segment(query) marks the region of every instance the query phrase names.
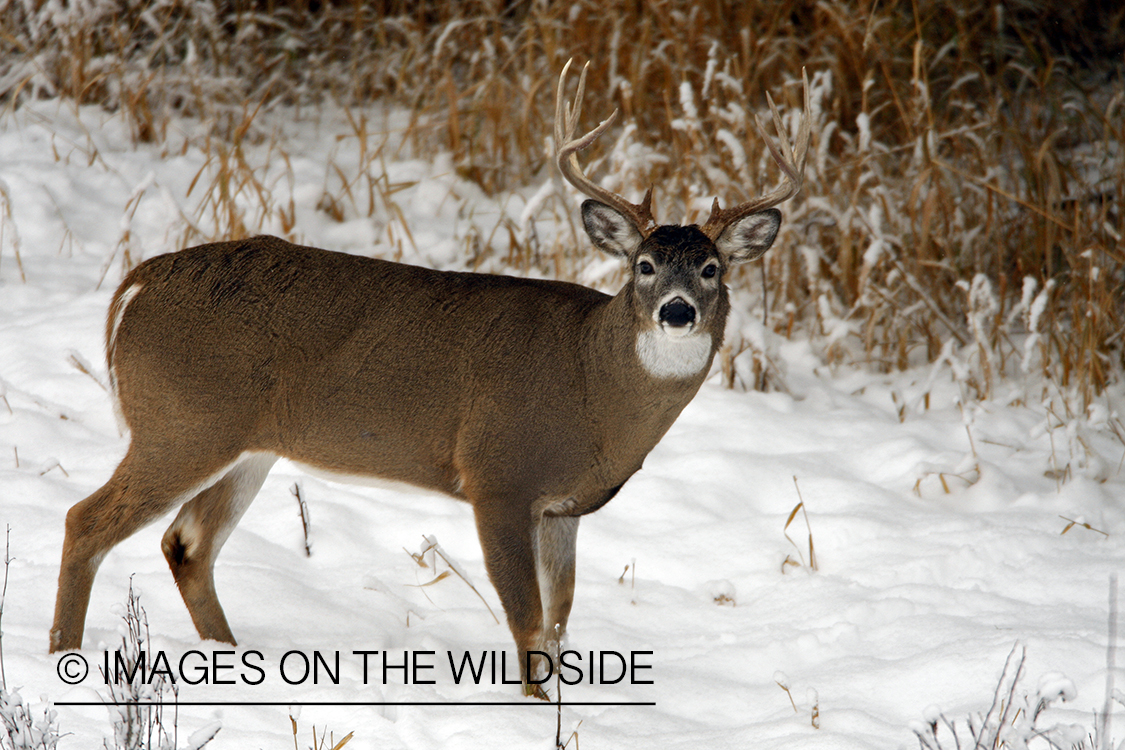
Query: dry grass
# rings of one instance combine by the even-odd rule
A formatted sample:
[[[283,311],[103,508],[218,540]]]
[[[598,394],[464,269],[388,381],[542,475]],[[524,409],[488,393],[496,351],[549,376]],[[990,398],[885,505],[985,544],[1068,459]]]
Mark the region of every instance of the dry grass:
[[[796,567],[802,567],[809,571],[814,572],[818,570],[818,566],[814,543],[806,506],[800,491],[797,477],[793,476],[793,480],[799,501],[789,514],[783,529],[783,533],[785,537],[795,549],[798,555],[798,560],[794,560],[791,556],[787,555],[781,566],[781,572],[784,574],[789,566]],[[802,512],[808,534],[808,557],[807,562],[801,547],[789,535],[788,530],[799,512]]]
[[[354,731],[348,733],[340,741],[336,742],[334,738],[334,733],[328,732],[327,728],[323,729],[320,736],[318,737],[316,728],[314,725],[312,729],[313,739],[312,744],[308,746],[311,750],[340,750],[354,738]],[[292,716],[292,710],[290,714],[291,728],[295,750],[300,750],[300,746],[298,743],[298,728],[297,717]]]
[[[375,178],[384,148],[370,144],[362,108],[376,101],[409,108],[407,140],[417,153],[451,152],[458,172],[492,195],[553,180],[547,144],[555,78],[566,59],[592,60],[585,126],[620,108],[620,126],[593,149],[588,161],[607,186],[636,198],[651,183],[664,221],[695,221],[716,195],[726,204],[769,187],[777,177],[751,123],[769,90],[784,109],[797,106],[801,65],[812,73],[814,138],[805,190],[789,205],[779,246],[758,269],[740,269],[730,283],[757,307],[769,337],[810,337],[828,364],[860,362],[884,372],[944,360],[958,362],[969,397],[989,397],[1004,376],[1022,377],[1031,400],[1059,392],[1079,412],[1121,378],[1125,328],[1125,168],[1124,9],[1093,1],[1013,0],[979,7],[949,0],[728,3],[717,0],[416,2],[232,2],[90,0],[77,3],[8,3],[0,17],[0,94],[11,108],[30,97],[59,96],[120,110],[138,141],[165,142],[171,117],[187,115],[205,124],[209,167],[197,178],[200,216],[186,217],[182,244],[270,229],[293,232],[294,208],[274,201],[263,165],[248,164],[241,144],[270,139],[263,112],[333,103],[350,109],[355,137],[364,145],[360,165],[328,165],[322,211],[395,214],[394,186]],[[510,265],[567,277],[582,267],[572,232],[541,240],[508,223],[467,236],[471,264],[491,253]],[[749,387],[783,387],[760,344],[739,339],[724,354],[724,380]],[[560,188],[540,208],[572,218]],[[403,219],[392,228],[399,243],[413,242]],[[746,350],[751,371],[738,372],[736,358]]]

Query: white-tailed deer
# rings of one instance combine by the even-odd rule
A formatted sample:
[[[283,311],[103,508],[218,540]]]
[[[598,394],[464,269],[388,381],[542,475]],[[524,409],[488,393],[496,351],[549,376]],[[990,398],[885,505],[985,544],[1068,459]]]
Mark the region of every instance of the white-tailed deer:
[[[107,360],[113,392],[132,438],[127,453],[107,483],[68,512],[50,650],[80,649],[91,586],[101,560],[113,546],[175,508],[181,509],[163,536],[162,548],[201,639],[235,643],[214,588],[213,561],[279,456],[339,477],[372,476],[441,492],[472,504],[486,568],[503,604],[523,665],[528,650],[549,650],[565,628],[573,599],[577,521],[609,501],[645,459],[702,384],[723,336],[729,305],[723,279],[731,265],[756,259],[773,244],[782,217],[774,207],[799,191],[809,137],[808,106],[794,150],[774,109],[782,149],[766,141],[786,180],[773,193],[726,210],[715,205],[704,226],[657,226],[650,212],[651,191],[638,206],[591,183],[575,156],[609,128],[613,115],[584,137],[574,138],[586,78],[583,70],[573,110],[564,100],[565,67],[559,82],[555,129],[557,162],[566,179],[591,198],[581,205],[585,228],[596,247],[629,263],[629,279],[614,297],[570,283],[433,270],[300,246],[270,237],[210,244],[152,258],[130,271],[113,298],[107,321]]]

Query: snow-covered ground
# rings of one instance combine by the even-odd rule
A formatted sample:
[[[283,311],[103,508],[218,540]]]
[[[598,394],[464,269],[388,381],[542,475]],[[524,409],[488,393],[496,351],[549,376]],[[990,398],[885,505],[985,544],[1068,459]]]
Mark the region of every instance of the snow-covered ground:
[[[1079,724],[1068,740],[1093,732],[1106,695],[1109,582],[1125,554],[1125,447],[1111,396],[1084,415],[1067,413],[1063,395],[1018,383],[1000,382],[987,402],[964,401],[956,369],[946,365],[887,376],[819,366],[807,342],[772,341],[787,390],[770,393],[730,391],[710,381],[613,502],[582,521],[569,646],[578,652],[638,652],[640,684],[563,686],[565,702],[615,704],[563,706],[563,739],[576,727],[583,748],[898,748],[918,745],[911,728],[940,711],[959,725],[988,711],[1007,656],[1017,642],[1028,654],[1016,700],[1073,686],[1077,696],[1038,717],[1037,728]],[[422,569],[411,557],[431,535],[468,575],[503,623],[499,601],[487,581],[469,507],[445,498],[328,483],[279,462],[216,565],[217,588],[241,647],[229,658],[218,643],[200,643],[158,548],[165,523],[149,527],[108,554],[95,581],[82,654],[93,665],[89,677],[73,687],[62,682],[47,648],[66,510],[104,482],[126,449],[103,386],[103,318],[127,247],[136,259],[175,249],[190,219],[205,226],[209,216],[196,211],[209,173],[187,194],[206,157],[196,148],[133,146],[119,118],[48,102],[4,115],[0,129],[0,523],[11,527],[9,583],[3,606],[3,664],[7,685],[30,703],[97,701],[108,695],[96,667],[117,642],[131,576],[149,620],[151,644],[174,661],[195,648],[186,665],[197,675],[202,660],[233,664],[219,675],[235,684],[180,685],[179,701],[275,705],[182,705],[178,712],[180,746],[200,728],[222,722],[211,748],[285,748],[293,744],[289,705],[298,706],[301,746],[312,744],[312,728],[355,734],[348,748],[553,747],[557,711],[486,675],[479,685],[453,683],[447,658],[511,649],[510,634],[455,574],[424,588],[446,565]],[[293,196],[300,238],[312,244],[446,267],[464,267],[461,252],[473,231],[490,232],[504,215],[517,224],[537,188],[492,200],[456,176],[447,157],[380,159],[396,206],[337,222],[315,208],[332,179],[325,167],[358,152],[346,126],[327,118],[286,125],[283,163],[268,139],[245,150],[280,206]],[[59,748],[97,748],[111,732],[110,712],[103,706],[58,706]],[[339,681],[289,685],[279,674],[280,662],[292,651],[342,655]],[[382,685],[381,655],[370,657],[366,685],[357,651],[419,652],[434,684],[405,684],[399,669]],[[292,485],[299,482],[310,511],[312,555],[307,558]],[[540,237],[565,230],[554,212],[534,214]],[[589,278],[605,274],[605,263],[589,250]],[[362,702],[469,704],[463,705],[312,705]],[[808,568],[810,527],[819,569]],[[787,524],[801,497],[807,512]]]

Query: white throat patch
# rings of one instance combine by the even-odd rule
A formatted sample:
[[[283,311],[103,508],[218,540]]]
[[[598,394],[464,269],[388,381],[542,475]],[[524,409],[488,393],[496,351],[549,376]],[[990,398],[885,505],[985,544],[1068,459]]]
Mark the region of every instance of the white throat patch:
[[[642,365],[649,374],[659,378],[685,378],[696,374],[706,365],[712,349],[712,339],[710,334],[704,333],[682,336],[669,335],[657,329],[642,332],[637,337],[636,350]]]

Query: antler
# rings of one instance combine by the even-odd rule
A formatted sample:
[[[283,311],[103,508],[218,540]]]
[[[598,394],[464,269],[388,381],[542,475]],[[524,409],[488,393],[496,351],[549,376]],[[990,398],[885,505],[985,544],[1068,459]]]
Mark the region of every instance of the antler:
[[[642,236],[648,236],[657,226],[651,214],[651,187],[640,204],[634,204],[594,183],[584,175],[577,159],[577,152],[584,150],[610,127],[617,115],[617,110],[590,132],[579,138],[574,138],[574,132],[580,116],[587,71],[590,63],[583,67],[573,108],[564,99],[564,86],[572,60],[568,60],[560,76],[556,98],[556,111],[554,127],[554,138],[557,164],[562,175],[578,190],[589,197],[615,209],[631,221]]]
[[[802,69],[804,92],[804,107],[795,151],[791,146],[776,106],[767,91],[767,98],[784,154],[765,133],[761,122],[755,114],[755,123],[772,156],[786,179],[780,186],[771,192],[758,198],[727,209],[720,209],[718,199],[714,200],[710,217],[700,230],[714,242],[728,225],[748,215],[777,205],[796,195],[801,187],[810,136],[810,124],[809,115],[810,103],[807,73]]]

